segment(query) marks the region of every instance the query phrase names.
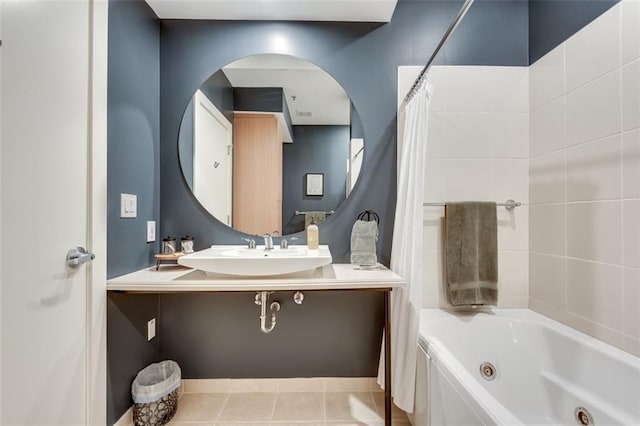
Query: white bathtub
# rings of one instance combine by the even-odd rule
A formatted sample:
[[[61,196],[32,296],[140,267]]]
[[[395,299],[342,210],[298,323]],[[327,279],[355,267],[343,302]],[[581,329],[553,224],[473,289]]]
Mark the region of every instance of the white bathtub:
[[[515,425],[580,424],[575,417],[576,408],[583,407],[590,413],[593,425],[640,425],[640,359],[527,309],[501,309],[461,312],[427,309],[421,311],[416,399],[415,425],[467,425],[478,424]],[[488,361],[495,366],[496,375],[492,381],[483,379],[479,365]]]

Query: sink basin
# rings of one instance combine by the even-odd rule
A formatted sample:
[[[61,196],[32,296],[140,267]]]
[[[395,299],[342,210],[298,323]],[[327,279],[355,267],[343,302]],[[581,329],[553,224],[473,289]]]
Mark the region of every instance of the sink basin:
[[[265,250],[263,245],[251,250],[245,246],[221,245],[215,245],[210,248],[180,257],[178,263],[185,266],[201,270],[210,275],[257,276],[275,276],[291,274],[307,271],[312,272],[317,268],[332,263],[331,254],[327,245],[320,245],[319,249],[311,250],[305,245],[292,245],[285,249],[277,247],[271,250]]]

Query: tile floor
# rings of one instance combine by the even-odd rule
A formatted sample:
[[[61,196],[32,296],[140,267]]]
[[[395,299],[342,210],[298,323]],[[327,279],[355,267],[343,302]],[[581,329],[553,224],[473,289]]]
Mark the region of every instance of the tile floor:
[[[241,426],[273,426],[277,425],[290,426],[350,425],[377,426],[384,426],[384,394],[372,378],[309,378],[307,379],[266,379],[252,380],[246,379],[184,380],[176,414],[169,425],[190,425]],[[393,412],[393,425],[410,426],[407,415],[395,406]]]

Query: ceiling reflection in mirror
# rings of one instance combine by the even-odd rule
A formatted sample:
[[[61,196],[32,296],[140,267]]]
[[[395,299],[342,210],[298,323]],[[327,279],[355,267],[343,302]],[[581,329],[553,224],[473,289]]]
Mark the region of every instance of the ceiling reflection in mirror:
[[[307,61],[286,55],[264,54],[244,58],[227,65],[210,76],[195,93],[183,116],[178,143],[180,163],[186,184],[202,207],[219,221],[244,233],[260,235],[277,231],[280,236],[302,231],[311,223],[320,224],[335,212],[352,191],[359,175],[364,155],[364,137],[361,122],[347,93],[328,73]]]

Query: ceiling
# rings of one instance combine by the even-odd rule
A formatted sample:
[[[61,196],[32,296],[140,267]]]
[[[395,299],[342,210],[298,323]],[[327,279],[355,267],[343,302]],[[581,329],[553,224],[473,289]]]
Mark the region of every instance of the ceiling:
[[[222,69],[233,87],[282,87],[290,114],[293,125],[350,125],[350,98],[336,80],[322,69],[304,60],[287,55],[275,54],[262,54],[241,59],[226,66]]]
[[[389,22],[396,6],[397,0],[145,0],[160,19],[236,20],[281,20],[304,21],[342,21],[365,22]]]

